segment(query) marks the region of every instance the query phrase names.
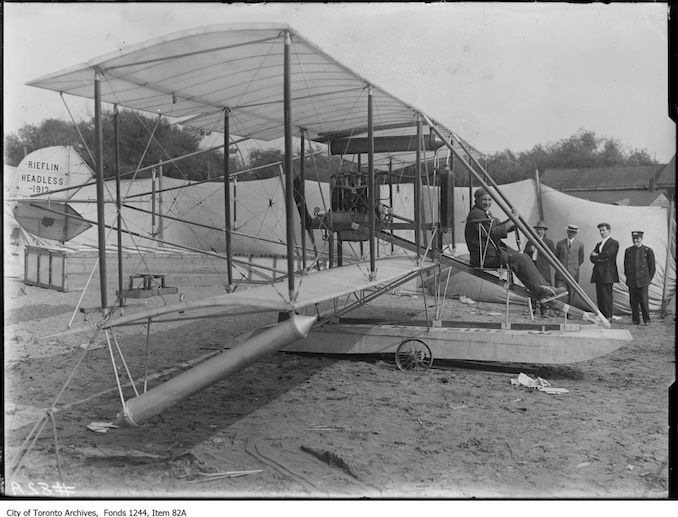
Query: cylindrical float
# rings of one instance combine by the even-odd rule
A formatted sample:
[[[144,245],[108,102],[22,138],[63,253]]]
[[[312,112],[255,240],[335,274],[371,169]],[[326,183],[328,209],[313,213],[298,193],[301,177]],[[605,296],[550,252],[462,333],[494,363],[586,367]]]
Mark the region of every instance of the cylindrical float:
[[[262,357],[281,349],[298,339],[305,338],[316,321],[316,317],[304,316],[294,316],[253,336],[246,341],[216,356],[148,391],[126,402],[122,412],[117,415],[115,425],[137,426],[146,420],[158,414],[178,402],[204,389],[255,362]]]

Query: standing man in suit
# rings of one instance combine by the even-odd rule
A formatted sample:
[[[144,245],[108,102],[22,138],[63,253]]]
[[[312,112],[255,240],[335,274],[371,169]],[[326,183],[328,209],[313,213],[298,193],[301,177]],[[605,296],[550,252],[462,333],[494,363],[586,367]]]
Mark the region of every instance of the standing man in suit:
[[[555,254],[557,258],[566,270],[571,274],[575,281],[579,282],[579,272],[581,264],[584,262],[584,244],[576,237],[579,230],[578,226],[573,224],[569,224],[566,229],[567,237],[556,244],[556,249]],[[568,286],[564,277],[557,271],[555,271],[555,287],[568,287],[568,304],[573,306],[575,299],[576,293],[573,286]]]
[[[639,305],[642,312],[644,324],[647,325],[651,323],[649,312],[649,302],[648,289],[655,272],[655,259],[653,250],[642,243],[644,233],[641,231],[632,231],[632,238],[633,245],[625,250],[624,263],[624,273],[626,277],[626,285],[628,286],[630,303],[632,314],[632,322],[635,324],[640,324]]]
[[[597,244],[590,255],[590,261],[594,264],[591,282],[596,284],[596,293],[598,306],[602,315],[609,320],[613,320],[613,284],[619,281],[618,271],[616,260],[619,248],[619,243],[611,237],[611,227],[609,223],[600,223],[598,226],[602,241]]]
[[[538,248],[531,242],[527,242],[524,253],[530,257],[534,263],[538,271],[542,274],[548,285],[552,285],[552,279],[551,266],[546,256],[538,250]],[[534,228],[537,234],[544,244],[551,252],[555,253],[555,247],[553,241],[545,237],[548,228],[543,220],[540,220]],[[540,312],[543,317],[547,313],[547,308],[545,305],[540,303]]]

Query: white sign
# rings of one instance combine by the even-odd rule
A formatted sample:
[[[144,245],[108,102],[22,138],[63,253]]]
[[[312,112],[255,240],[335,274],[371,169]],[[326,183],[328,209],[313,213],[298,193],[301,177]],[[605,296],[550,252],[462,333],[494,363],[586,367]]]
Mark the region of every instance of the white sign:
[[[72,146],[55,146],[37,150],[26,156],[17,167],[12,189],[11,196],[21,198],[56,191],[50,198],[54,200],[68,200],[80,189],[74,188],[93,181],[94,173]]]

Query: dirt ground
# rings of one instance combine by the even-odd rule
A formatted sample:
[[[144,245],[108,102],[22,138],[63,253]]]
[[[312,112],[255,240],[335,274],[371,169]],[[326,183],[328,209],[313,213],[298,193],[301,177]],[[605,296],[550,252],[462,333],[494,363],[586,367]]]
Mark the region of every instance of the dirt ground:
[[[452,365],[434,361],[432,369],[400,372],[391,357],[342,358],[278,352],[177,404],[137,428],[114,428],[103,434],[87,429],[91,422],[113,422],[122,405],[108,347],[84,351],[85,335],[40,339],[67,327],[82,293],[63,293],[24,285],[19,279],[5,279],[5,491],[8,496],[36,495],[107,498],[589,498],[666,498],[668,494],[668,391],[675,374],[675,319],[655,316],[650,327],[633,326],[627,316],[614,325],[631,330],[633,341],[615,352],[591,361],[563,366],[515,365]],[[253,315],[155,324],[150,337],[149,388],[189,367],[197,359],[213,355],[235,337],[274,318]],[[146,328],[125,326],[114,333],[135,379],[145,372]],[[387,314],[421,318],[425,310],[422,297],[386,295],[361,310],[364,316]],[[447,299],[443,318],[467,321],[501,321],[502,305],[479,303],[471,306]],[[555,395],[510,383],[521,371],[569,392]],[[184,286],[179,290],[189,299],[220,292],[216,290]],[[40,420],[45,424],[31,448],[21,446]],[[81,307],[97,307],[99,292],[85,295]],[[511,321],[527,321],[525,308],[514,306]],[[59,399],[52,421],[44,411]],[[76,311],[75,324],[83,323],[84,315]],[[125,373],[118,357],[115,366]]]

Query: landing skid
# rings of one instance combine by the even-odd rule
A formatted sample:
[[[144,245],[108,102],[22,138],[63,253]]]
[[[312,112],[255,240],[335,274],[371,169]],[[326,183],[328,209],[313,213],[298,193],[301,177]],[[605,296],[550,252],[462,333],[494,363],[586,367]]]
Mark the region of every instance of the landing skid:
[[[438,325],[414,325],[410,322],[378,324],[369,322],[361,324],[354,318],[349,322],[329,323],[313,329],[307,338],[297,341],[286,347],[284,351],[329,354],[396,354],[399,346],[409,340],[420,340],[430,349],[432,358],[438,359],[535,364],[567,364],[590,360],[611,353],[633,340],[627,329],[608,329],[595,325],[529,325],[504,329],[499,325],[486,325],[457,322],[442,322]]]

